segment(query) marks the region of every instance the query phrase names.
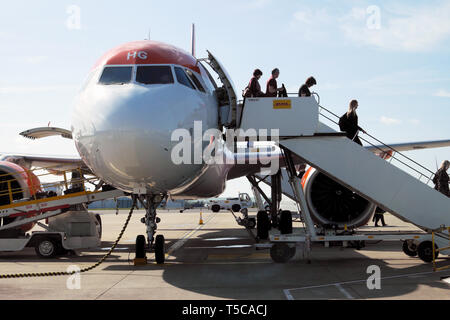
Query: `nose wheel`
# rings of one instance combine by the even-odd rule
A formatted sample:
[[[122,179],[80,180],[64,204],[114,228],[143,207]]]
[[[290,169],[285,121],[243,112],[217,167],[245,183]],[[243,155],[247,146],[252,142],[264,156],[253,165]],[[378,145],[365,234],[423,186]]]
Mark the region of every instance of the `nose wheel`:
[[[161,220],[157,215],[156,209],[162,201],[164,197],[160,195],[147,195],[139,197],[139,201],[145,209],[146,213],[145,217],[140,220],[146,225],[147,241],[148,249],[154,250],[156,263],[159,264],[163,264],[165,261],[165,240],[163,235],[159,235],[155,236],[157,228],[157,225]],[[144,251],[145,253],[145,236],[139,236],[140,241],[136,241],[136,256]]]
[[[146,241],[145,236],[141,235],[140,235],[136,237],[135,252],[135,257],[138,259],[143,259],[146,257],[145,250]]]
[[[155,244],[155,248],[154,246],[155,252],[155,259],[157,264],[164,264],[165,260],[165,240],[163,235],[157,235],[156,237]]]

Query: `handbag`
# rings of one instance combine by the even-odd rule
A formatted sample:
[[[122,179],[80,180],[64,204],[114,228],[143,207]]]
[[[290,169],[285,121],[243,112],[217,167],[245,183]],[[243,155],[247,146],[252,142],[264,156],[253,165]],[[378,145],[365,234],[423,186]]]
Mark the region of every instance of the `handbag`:
[[[251,97],[250,87],[248,85],[243,91],[242,95],[244,98],[248,98]]]

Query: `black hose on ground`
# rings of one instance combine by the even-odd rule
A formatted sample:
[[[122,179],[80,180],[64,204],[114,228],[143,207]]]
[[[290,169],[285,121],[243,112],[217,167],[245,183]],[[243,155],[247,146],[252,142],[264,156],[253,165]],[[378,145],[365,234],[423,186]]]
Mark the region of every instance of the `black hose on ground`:
[[[134,210],[136,206],[136,198],[133,197],[133,203],[130,211],[123,227],[118,237],[113,245],[108,252],[96,263],[88,267],[84,268],[79,271],[65,272],[55,272],[33,273],[6,274],[0,274],[0,279],[22,278],[41,277],[64,276],[69,276],[78,273],[84,273],[92,270],[96,268],[104,262],[113,252],[120,241],[128,225]]]

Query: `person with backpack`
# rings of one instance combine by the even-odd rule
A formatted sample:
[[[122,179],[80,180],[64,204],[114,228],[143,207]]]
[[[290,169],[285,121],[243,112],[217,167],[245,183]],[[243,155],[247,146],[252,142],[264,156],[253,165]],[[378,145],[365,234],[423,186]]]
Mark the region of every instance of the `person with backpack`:
[[[367,133],[362,128],[358,126],[358,117],[356,113],[356,109],[358,108],[358,100],[352,100],[349,105],[349,109],[339,120],[339,126],[341,131],[346,133],[347,138],[351,139],[353,141],[362,146],[362,142],[360,140],[358,136],[358,131],[363,131],[361,132]]]
[[[435,189],[448,197],[450,197],[449,184],[449,177],[447,173],[447,169],[448,170],[450,166],[450,161],[446,160],[442,162],[441,166],[437,172],[436,173],[433,179],[433,183],[435,184]]]

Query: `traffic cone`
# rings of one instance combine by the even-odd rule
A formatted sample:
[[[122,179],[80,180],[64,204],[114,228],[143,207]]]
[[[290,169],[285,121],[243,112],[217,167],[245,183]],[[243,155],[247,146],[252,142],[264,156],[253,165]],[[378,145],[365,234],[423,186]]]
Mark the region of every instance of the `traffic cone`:
[[[199,225],[203,225],[204,223],[202,217],[202,210],[200,210],[200,216]]]

